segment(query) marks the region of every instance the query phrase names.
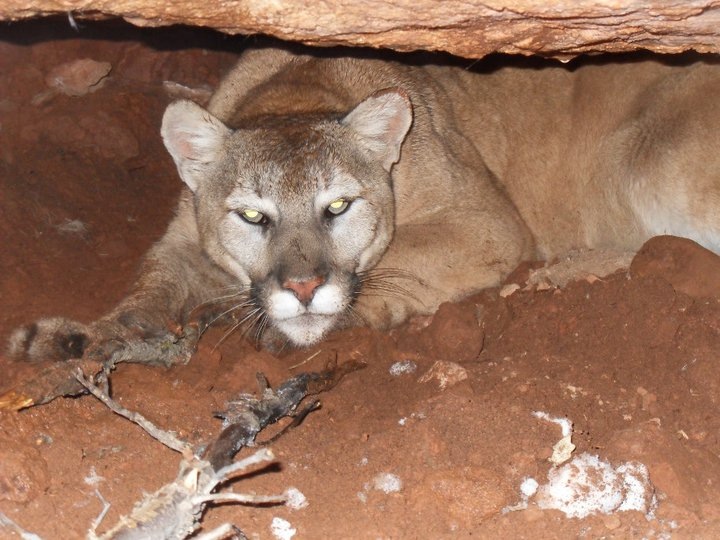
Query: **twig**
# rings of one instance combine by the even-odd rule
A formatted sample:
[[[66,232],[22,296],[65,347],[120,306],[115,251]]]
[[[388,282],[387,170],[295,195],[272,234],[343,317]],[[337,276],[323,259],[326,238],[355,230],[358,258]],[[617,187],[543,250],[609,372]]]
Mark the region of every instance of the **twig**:
[[[27,531],[21,527],[0,510],[0,526],[11,529],[17,534],[19,535],[22,540],[43,540],[39,536],[33,533]]]
[[[232,474],[245,471],[255,465],[274,461],[274,454],[269,449],[262,449],[249,458],[223,471],[214,471],[207,461],[193,457],[182,459],[180,466],[180,470],[174,481],[167,484],[152,494],[147,494],[135,506],[129,515],[121,517],[115,526],[100,536],[92,528],[88,533],[88,539],[95,540],[181,540],[193,534],[197,529],[207,503],[213,502],[215,497],[211,492],[228,479],[227,473]],[[251,504],[282,503],[288,498],[284,495],[260,496],[228,493],[218,497],[217,501]],[[225,525],[219,529],[231,531],[232,527]],[[222,536],[209,536],[209,538],[222,538]]]
[[[169,448],[181,453],[186,451],[191,447],[188,443],[177,438],[170,432],[161,429],[157,427],[138,412],[128,410],[110,397],[106,392],[102,390],[85,376],[78,367],[74,373],[75,377],[82,386],[114,412],[138,425],[151,436]]]
[[[312,354],[304,360],[288,368],[290,370],[292,370],[305,364],[311,360],[319,355],[322,351],[323,350],[319,350]]]
[[[365,364],[357,362],[348,362],[340,366],[331,365],[324,371],[317,373],[301,373],[285,382],[275,391],[267,387],[267,381],[259,379],[261,394],[260,399],[246,393],[228,404],[228,411],[217,415],[224,420],[224,428],[216,440],[208,446],[204,456],[216,470],[229,464],[240,449],[253,443],[258,432],[266,426],[292,414],[303,399],[308,395],[316,394],[328,390],[338,383],[347,373],[364,368]]]
[[[300,425],[306,416],[312,412],[320,408],[320,400],[315,400],[298,412],[292,415],[292,421],[277,433],[270,438],[256,444],[263,446],[267,446],[275,442],[289,431]]]
[[[202,503],[202,504],[210,502],[216,503],[220,502],[231,502],[243,504],[251,504],[255,505],[266,504],[283,504],[287,499],[286,495],[273,496],[273,495],[268,496],[236,493],[219,493],[217,494],[212,494],[201,497],[193,498],[193,503]]]
[[[217,439],[209,445],[202,458],[191,452],[190,446],[157,427],[138,413],[130,411],[119,405],[104,391],[91,382],[80,371],[74,374],[80,383],[114,412],[136,423],[157,440],[183,454],[177,478],[154,493],[147,495],[135,505],[130,515],[122,517],[114,527],[99,537],[94,531],[101,518],[96,519],[95,525],[88,533],[91,540],[121,539],[126,540],[178,540],[186,538],[195,532],[207,504],[223,502],[246,504],[279,504],[287,501],[287,495],[257,495],[234,493],[212,493],[215,489],[238,473],[245,473],[251,468],[275,460],[271,450],[264,448],[237,462],[232,461],[238,451],[253,442],[259,431],[283,417],[292,415],[305,396],[330,389],[347,373],[362,368],[364,364],[350,362],[342,366],[332,365],[320,373],[302,373],[288,380],[274,391],[262,374],[258,374],[259,399],[246,393],[228,405],[228,411],[222,414],[224,427]],[[238,529],[226,524],[200,538],[219,539]],[[317,400],[299,413],[292,425],[296,425],[311,411],[317,408]]]
[[[104,519],[111,506],[109,502],[105,499],[96,487],[95,493],[98,498],[103,505],[103,507],[100,513],[93,521],[91,525],[91,530],[96,530],[97,528]]]

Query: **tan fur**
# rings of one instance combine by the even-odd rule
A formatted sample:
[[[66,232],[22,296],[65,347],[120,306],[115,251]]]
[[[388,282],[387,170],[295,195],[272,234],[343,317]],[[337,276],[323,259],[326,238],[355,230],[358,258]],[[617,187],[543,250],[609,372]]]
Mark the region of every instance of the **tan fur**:
[[[133,292],[112,312],[90,327],[91,351],[105,350],[98,344],[147,336],[194,317],[190,310],[228,296],[211,315],[227,310],[253,322],[257,305],[261,323],[279,329],[282,337],[302,346],[317,341],[330,329],[360,321],[381,328],[398,324],[414,313],[431,313],[442,303],[497,284],[525,257],[551,258],[578,247],[636,249],[649,236],[664,233],[691,237],[717,252],[720,248],[719,106],[720,68],[700,63],[687,67],[671,67],[655,61],[585,66],[571,71],[558,66],[535,70],[507,67],[482,73],[446,66],[413,66],[371,59],[296,56],[278,49],[248,51],[214,94],[207,113],[184,101],[168,108],[162,134],[187,186],[166,236],[149,252],[141,277]],[[261,318],[274,295],[319,296],[331,284],[346,303],[339,314],[317,316],[307,313],[285,323]],[[245,191],[263,195],[259,203],[273,202],[279,212],[264,229],[243,223],[237,213],[247,206]],[[323,218],[317,197],[341,185],[359,197],[341,217]],[[376,274],[355,297],[357,276],[365,271]],[[312,329],[321,319],[328,329]],[[13,343],[26,343],[26,333]]]

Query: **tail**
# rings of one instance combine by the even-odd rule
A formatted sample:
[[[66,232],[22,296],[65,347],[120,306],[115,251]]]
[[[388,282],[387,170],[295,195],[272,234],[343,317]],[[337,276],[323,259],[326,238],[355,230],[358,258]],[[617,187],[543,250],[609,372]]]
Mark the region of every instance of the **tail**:
[[[8,341],[7,352],[11,358],[33,362],[46,360],[63,361],[73,358],[81,358],[89,342],[89,329],[86,325],[70,319],[58,317],[40,319],[30,324],[16,329],[11,335]]]

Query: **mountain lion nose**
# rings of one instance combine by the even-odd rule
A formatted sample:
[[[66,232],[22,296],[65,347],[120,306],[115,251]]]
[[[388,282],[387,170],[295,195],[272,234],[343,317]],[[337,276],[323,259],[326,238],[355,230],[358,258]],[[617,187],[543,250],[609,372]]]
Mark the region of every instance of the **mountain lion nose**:
[[[312,299],[317,288],[325,282],[325,277],[321,276],[317,276],[308,280],[297,281],[288,279],[281,284],[283,288],[292,291],[299,301],[304,305],[308,305]]]

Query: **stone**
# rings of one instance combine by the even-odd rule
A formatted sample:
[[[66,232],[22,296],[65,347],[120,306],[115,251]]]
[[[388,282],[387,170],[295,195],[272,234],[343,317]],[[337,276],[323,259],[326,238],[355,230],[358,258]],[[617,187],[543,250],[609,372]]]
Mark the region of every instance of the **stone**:
[[[664,279],[673,286],[675,290],[697,298],[717,298],[720,294],[720,257],[712,252],[689,239],[670,236],[657,236],[648,240],[641,248],[631,263],[630,272],[632,276],[643,277],[655,277]]]
[[[614,0],[449,0],[380,0],[373,2],[371,12],[366,3],[353,0],[330,0],[322,3],[309,0],[254,0],[242,2],[223,0],[90,0],[80,3],[75,0],[5,0],[0,7],[0,20],[15,20],[39,16],[70,14],[77,20],[85,18],[121,17],[138,26],[159,26],[182,24],[208,27],[232,34],[265,34],[288,40],[323,46],[340,45],[383,47],[403,51],[423,50],[444,51],[463,57],[476,58],[495,52],[542,56],[569,59],[579,54],[593,52],[618,52],[642,49],[663,53],[676,53],[689,50],[701,52],[720,52],[720,0],[688,0],[684,2],[618,2]]]

